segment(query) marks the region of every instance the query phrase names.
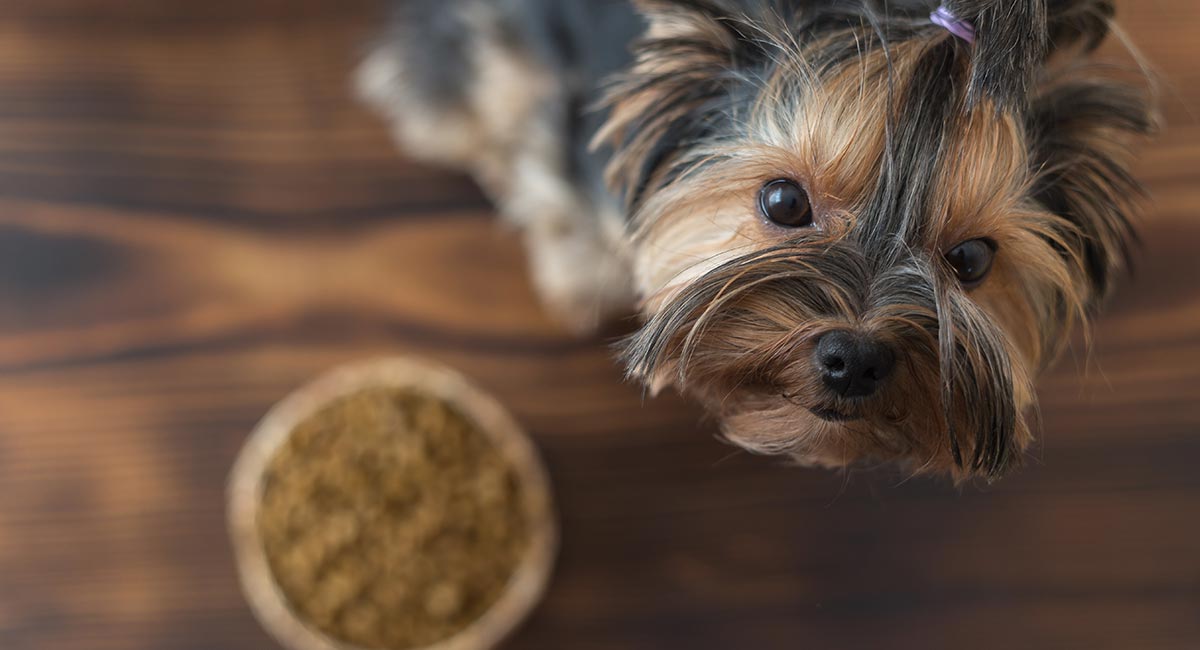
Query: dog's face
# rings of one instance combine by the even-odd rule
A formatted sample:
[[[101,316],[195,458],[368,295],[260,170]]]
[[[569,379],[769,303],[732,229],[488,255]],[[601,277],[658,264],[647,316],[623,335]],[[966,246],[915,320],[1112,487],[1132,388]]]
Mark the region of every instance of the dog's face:
[[[864,461],[898,461],[913,472],[949,472],[958,478],[997,476],[1018,458],[1032,437],[1024,418],[1034,402],[1033,380],[1103,296],[1126,256],[1130,210],[1139,190],[1127,172],[1130,141],[1153,128],[1150,108],[1139,90],[1104,79],[1076,60],[1103,37],[1111,7],[1105,2],[1011,2],[949,4],[978,25],[978,41],[969,45],[927,20],[928,5],[890,16],[867,8],[820,9],[811,2],[776,2],[754,16],[701,0],[646,0],[651,26],[636,68],[619,90],[606,134],[617,144],[611,173],[636,215],[635,269],[647,324],[626,343],[630,372],[656,390],[672,385],[699,399],[720,418],[727,438],[755,452],[786,454],[806,463],[840,467]],[[1048,60],[1074,43],[1076,53],[1058,74]]]

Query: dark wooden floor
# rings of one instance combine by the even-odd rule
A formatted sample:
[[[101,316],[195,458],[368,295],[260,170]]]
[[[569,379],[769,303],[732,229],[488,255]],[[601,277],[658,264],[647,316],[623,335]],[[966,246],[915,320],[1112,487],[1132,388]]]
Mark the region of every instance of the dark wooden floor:
[[[0,5],[0,646],[8,650],[271,648],[239,596],[223,525],[223,484],[231,461],[255,421],[288,390],[334,364],[383,354],[414,353],[450,362],[495,391],[536,435],[555,475],[566,543],[548,601],[511,644],[515,648],[1113,648],[1200,648],[1200,125],[1194,115],[1200,104],[1200,9],[1193,0],[1125,1],[1125,24],[1170,82],[1165,110],[1171,129],[1146,152],[1141,169],[1155,196],[1140,271],[1098,330],[1096,353],[1068,360],[1043,383],[1043,438],[1028,468],[992,488],[960,491],[937,481],[899,482],[888,473],[839,476],[740,455],[717,443],[695,410],[669,397],[642,405],[638,391],[621,383],[603,341],[573,342],[540,315],[524,275],[517,240],[497,227],[477,190],[465,180],[398,160],[376,121],[348,99],[347,74],[372,10],[368,0],[5,0]]]

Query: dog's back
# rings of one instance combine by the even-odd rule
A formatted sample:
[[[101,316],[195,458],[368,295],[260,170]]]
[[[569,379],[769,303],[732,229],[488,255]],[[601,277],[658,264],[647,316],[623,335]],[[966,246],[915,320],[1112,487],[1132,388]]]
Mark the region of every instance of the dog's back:
[[[645,25],[628,0],[407,0],[397,5],[394,16],[358,72],[359,93],[389,120],[395,138],[407,156],[470,172],[498,205],[502,214],[524,232],[535,284],[548,308],[573,330],[588,332],[609,317],[630,311],[633,301],[628,267],[618,254],[625,227],[618,203],[602,182],[607,153],[587,146],[606,117],[596,106],[603,97],[603,79],[630,63],[630,47]]]
[[[557,153],[568,174],[578,183],[597,190],[603,159],[588,152],[588,142],[603,120],[603,111],[596,108],[602,97],[604,79],[626,66],[631,58],[629,45],[644,30],[643,20],[626,0],[409,0],[397,4],[392,17],[362,71],[360,84],[363,95],[393,120],[401,146],[413,156],[479,173],[480,158],[493,158],[496,165],[510,169],[517,140],[532,130],[551,130],[563,150]],[[485,181],[493,194],[505,191]]]

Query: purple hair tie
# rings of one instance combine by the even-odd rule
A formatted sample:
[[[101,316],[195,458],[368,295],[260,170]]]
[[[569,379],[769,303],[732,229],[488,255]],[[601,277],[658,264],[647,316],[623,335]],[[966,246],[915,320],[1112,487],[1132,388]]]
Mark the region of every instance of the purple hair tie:
[[[976,36],[975,28],[971,22],[959,18],[945,5],[941,5],[930,17],[932,22],[944,28],[956,36],[968,43],[974,43]]]

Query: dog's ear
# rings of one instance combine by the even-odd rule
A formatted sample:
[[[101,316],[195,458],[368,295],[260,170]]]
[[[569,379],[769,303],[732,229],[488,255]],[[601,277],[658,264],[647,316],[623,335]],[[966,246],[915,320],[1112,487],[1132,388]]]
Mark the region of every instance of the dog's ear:
[[[1108,294],[1113,276],[1127,266],[1130,246],[1134,243],[1133,215],[1143,197],[1141,187],[1130,171],[1133,145],[1157,129],[1157,114],[1148,90],[1078,68],[1067,69],[1044,83],[1032,101],[1027,120],[1035,176],[1033,194],[1038,201],[1071,225],[1062,235],[1069,249],[1065,254],[1078,262],[1091,288],[1084,302],[1093,309]]]
[[[719,0],[634,0],[638,9],[646,16],[649,26],[645,36],[635,46],[637,60],[631,71],[618,81],[609,92],[610,116],[595,142],[610,144],[615,149],[608,168],[609,184],[624,196],[630,210],[635,210],[646,194],[667,183],[686,165],[687,150],[721,132],[754,97],[754,71],[769,62],[772,39],[765,31],[763,21],[753,19],[731,2]]]
[[[772,34],[778,35],[787,29],[784,16],[795,13],[794,0],[632,0],[635,9],[644,16],[648,24],[645,41],[667,41],[681,39],[710,45],[712,54],[725,57],[733,66],[752,65],[759,62],[775,45],[769,42],[778,40]]]
[[[1035,176],[1034,197],[1046,207],[1069,223],[1072,231],[1063,234],[1070,257],[1079,261],[1090,287],[1084,303],[1094,310],[1110,291],[1114,276],[1128,267],[1130,248],[1135,244],[1134,216],[1144,195],[1141,186],[1130,172],[1133,145],[1158,129],[1157,109],[1148,82],[1137,85],[1116,79],[1101,68],[1072,64],[1046,71],[1032,98],[1027,120]],[[1084,54],[1098,47],[1110,33],[1115,12],[1113,0],[1047,0],[1049,55],[1077,46]]]
[[[1111,31],[1111,24],[1115,14],[1115,8],[1112,0],[1048,0],[1047,14],[1050,51],[1054,52],[1079,43],[1085,51],[1090,51],[1099,46]]]
[[[736,40],[742,35],[737,30],[739,19],[745,12],[730,0],[633,0],[633,5],[649,22],[648,38],[655,39],[682,37],[697,37],[725,40],[726,35]]]

